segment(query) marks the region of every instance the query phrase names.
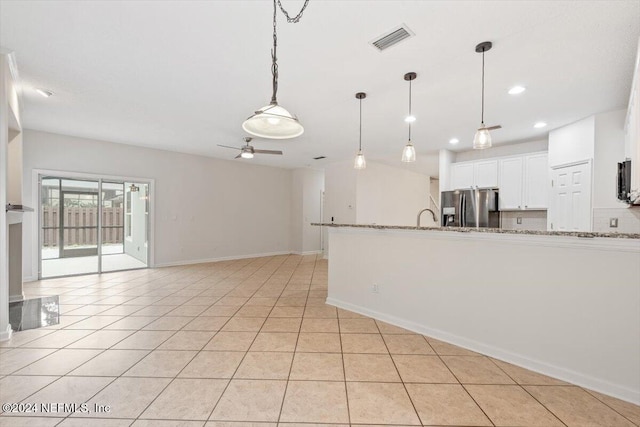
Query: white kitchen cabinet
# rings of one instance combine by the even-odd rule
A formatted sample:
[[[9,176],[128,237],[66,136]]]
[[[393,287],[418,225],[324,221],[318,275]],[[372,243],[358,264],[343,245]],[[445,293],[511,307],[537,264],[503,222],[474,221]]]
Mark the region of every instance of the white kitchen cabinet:
[[[529,155],[524,157],[525,164],[524,175],[524,209],[547,209],[548,203],[548,176],[549,172],[548,159],[548,155],[544,153],[542,154]]]
[[[498,160],[484,160],[474,162],[474,186],[481,188],[494,188],[498,186]]]
[[[522,209],[523,185],[524,163],[522,156],[511,158],[501,159],[499,162],[500,173],[499,192],[499,210],[515,210]]]
[[[466,162],[464,163],[457,163],[452,165],[451,174],[451,190],[469,188],[474,186],[474,166],[473,162]]]

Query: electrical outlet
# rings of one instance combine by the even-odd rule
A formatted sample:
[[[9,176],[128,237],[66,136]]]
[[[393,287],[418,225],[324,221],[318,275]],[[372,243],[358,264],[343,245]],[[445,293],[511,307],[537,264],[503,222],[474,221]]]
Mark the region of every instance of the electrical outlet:
[[[376,294],[379,293],[380,289],[379,285],[377,284],[373,284],[371,288],[371,292]]]
[[[522,217],[517,217],[517,224],[522,224]]]
[[[618,218],[610,218],[609,220],[609,224],[610,228],[617,228],[618,226]]]

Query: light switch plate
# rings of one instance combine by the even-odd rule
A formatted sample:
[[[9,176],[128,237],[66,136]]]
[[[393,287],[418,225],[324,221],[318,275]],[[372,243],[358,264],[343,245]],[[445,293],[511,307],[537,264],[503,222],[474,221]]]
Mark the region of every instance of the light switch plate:
[[[517,217],[517,224],[522,224],[522,217]]]
[[[609,220],[609,224],[610,228],[617,228],[618,226],[618,218],[610,218]]]

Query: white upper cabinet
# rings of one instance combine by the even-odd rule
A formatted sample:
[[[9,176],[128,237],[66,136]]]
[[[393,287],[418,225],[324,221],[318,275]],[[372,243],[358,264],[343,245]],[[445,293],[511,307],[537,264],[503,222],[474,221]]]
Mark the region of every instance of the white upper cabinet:
[[[548,186],[549,181],[548,176],[549,172],[548,159],[547,153],[525,156],[524,191],[524,209],[547,209],[548,203]]]
[[[474,187],[483,188],[494,188],[498,186],[498,164],[497,160],[486,160],[481,161],[454,163],[451,169],[451,189],[462,189]]]
[[[484,160],[474,162],[474,186],[481,188],[494,188],[498,186],[498,160]]]
[[[474,186],[474,164],[470,162],[463,163],[453,164],[451,170],[451,190],[469,188]]]
[[[524,163],[522,157],[501,159],[499,162],[500,173],[499,194],[499,210],[515,210],[522,209],[523,181]]]

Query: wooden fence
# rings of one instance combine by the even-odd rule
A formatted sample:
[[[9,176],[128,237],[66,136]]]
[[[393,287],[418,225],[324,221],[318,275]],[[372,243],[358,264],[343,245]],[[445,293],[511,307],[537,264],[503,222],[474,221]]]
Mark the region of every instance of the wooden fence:
[[[64,227],[95,227],[93,228],[65,228],[63,238],[66,246],[75,245],[97,245],[97,223],[98,211],[97,207],[69,207],[64,209],[65,220]],[[123,207],[102,208],[102,244],[124,243]],[[43,247],[55,247],[59,245],[60,231],[60,207],[50,207],[44,206],[42,220],[43,234]]]

